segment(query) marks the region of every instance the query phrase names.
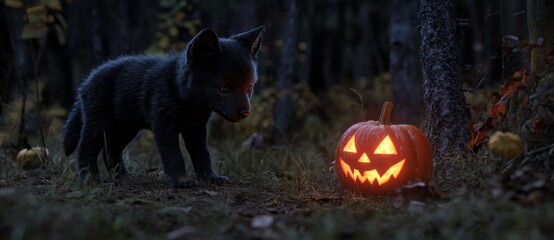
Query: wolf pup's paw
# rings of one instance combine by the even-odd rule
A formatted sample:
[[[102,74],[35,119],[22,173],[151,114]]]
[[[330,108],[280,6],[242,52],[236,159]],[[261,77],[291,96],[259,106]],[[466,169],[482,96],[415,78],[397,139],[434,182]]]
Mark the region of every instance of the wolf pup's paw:
[[[218,185],[222,185],[228,182],[229,181],[228,177],[224,176],[220,176],[213,174],[202,179],[202,181],[204,181],[209,183]]]
[[[115,173],[117,177],[128,177],[133,175],[127,170],[125,166],[117,166],[114,170]]]
[[[87,171],[82,170],[75,175],[75,179],[81,182],[91,181],[94,182],[101,182],[102,180],[99,173],[94,173],[94,174],[86,172]]]
[[[123,173],[115,173],[115,178],[122,179],[128,179],[134,177],[135,175],[131,173],[127,172]]]
[[[176,180],[170,180],[169,182],[169,186],[173,188],[190,188],[198,186],[198,182],[194,180],[190,180],[184,181],[178,179]]]

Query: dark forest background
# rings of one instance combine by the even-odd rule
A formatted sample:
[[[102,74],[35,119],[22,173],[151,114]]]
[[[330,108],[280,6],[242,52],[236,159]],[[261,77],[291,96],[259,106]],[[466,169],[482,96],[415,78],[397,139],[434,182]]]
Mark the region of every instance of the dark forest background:
[[[209,0],[205,1],[193,0],[127,1],[105,0],[7,0],[0,7],[0,63],[2,114],[6,112],[7,104],[16,109],[13,101],[37,97],[42,109],[58,109],[57,115],[63,118],[63,110],[71,106],[76,88],[91,69],[109,59],[128,54],[151,54],[179,52],[198,30],[208,27],[225,37],[262,25],[266,27],[259,65],[260,80],[256,88],[259,110],[259,127],[274,135],[286,135],[305,124],[330,122],[335,116],[348,115],[349,107],[356,107],[361,114],[347,122],[376,119],[383,101],[392,100],[396,104],[393,122],[420,125],[423,115],[421,68],[419,64],[420,33],[418,15],[419,1],[401,0],[379,1],[347,0],[298,1]],[[498,87],[506,77],[526,64],[527,58],[521,54],[504,54],[503,45],[515,44],[528,37],[526,9],[526,1],[479,1],[459,0],[457,9],[458,39],[462,58],[464,89],[469,103],[482,108],[489,103],[487,97],[475,97],[479,89]],[[32,107],[27,106],[26,112],[32,112]],[[27,121],[32,125],[32,116]]]
[[[374,239],[527,239],[554,239],[554,64],[554,0],[313,0],[272,0],[1,0],[0,10],[0,239]],[[230,177],[230,183],[222,186],[206,183],[184,190],[169,189],[152,132],[143,130],[124,151],[121,157],[133,175],[121,178],[107,168],[100,167],[102,181],[77,181],[77,155],[65,156],[61,144],[65,119],[79,85],[91,70],[110,59],[129,54],[179,54],[196,33],[207,27],[214,29],[220,37],[227,37],[262,25],[266,28],[258,59],[259,80],[255,87],[250,116],[239,123],[228,123],[215,113],[210,123],[209,144],[212,164],[216,173]],[[346,129],[358,122],[377,119],[385,101],[393,101],[392,124],[408,123],[419,127],[431,143],[433,156],[432,178],[408,183],[386,196],[367,197],[345,190],[337,176],[337,145]],[[404,153],[426,152],[417,144],[403,140],[392,144]],[[183,154],[189,177],[194,178],[193,167],[188,154]]]

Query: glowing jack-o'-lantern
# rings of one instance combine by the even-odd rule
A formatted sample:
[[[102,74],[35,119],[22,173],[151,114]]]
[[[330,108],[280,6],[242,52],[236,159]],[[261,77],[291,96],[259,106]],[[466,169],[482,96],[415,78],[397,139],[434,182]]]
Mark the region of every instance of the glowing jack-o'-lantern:
[[[427,139],[419,129],[411,125],[392,125],[390,120],[393,104],[387,101],[383,106],[379,121],[371,121],[358,123],[352,126],[343,134],[336,151],[336,168],[340,181],[345,187],[363,194],[385,194],[413,180],[426,180],[432,177],[432,156],[431,147]]]

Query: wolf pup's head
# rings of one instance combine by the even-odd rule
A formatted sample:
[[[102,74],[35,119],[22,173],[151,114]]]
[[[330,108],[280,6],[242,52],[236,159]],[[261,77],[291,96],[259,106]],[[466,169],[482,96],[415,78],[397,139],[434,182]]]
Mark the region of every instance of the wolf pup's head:
[[[254,85],[258,79],[257,71],[256,58],[261,46],[262,39],[264,32],[263,26],[233,36],[229,38],[219,38],[213,30],[209,29],[202,30],[190,41],[184,53],[185,65],[179,68],[182,73],[181,95],[189,102],[195,102],[207,106],[227,120],[233,122],[239,121],[247,117],[250,113],[250,99],[253,93]]]

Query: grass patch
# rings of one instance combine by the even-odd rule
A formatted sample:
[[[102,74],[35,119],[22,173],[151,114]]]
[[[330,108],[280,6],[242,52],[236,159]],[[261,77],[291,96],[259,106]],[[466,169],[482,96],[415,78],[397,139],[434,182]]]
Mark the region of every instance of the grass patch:
[[[424,201],[409,200],[401,207],[394,207],[389,196],[373,197],[362,197],[344,190],[338,181],[333,164],[336,144],[342,133],[334,126],[329,129],[300,131],[286,146],[271,145],[262,140],[263,133],[245,132],[234,134],[233,128],[216,137],[211,133],[210,146],[214,168],[219,173],[230,177],[231,182],[223,186],[203,184],[196,188],[177,190],[168,188],[157,151],[148,132],[143,133],[124,151],[124,160],[133,174],[127,178],[118,178],[107,172],[100,161],[104,182],[75,182],[75,156],[66,157],[62,154],[59,135],[52,132],[46,142],[51,154],[51,161],[36,169],[26,170],[20,168],[14,163],[15,151],[6,147],[0,151],[0,206],[9,206],[0,208],[0,232],[3,239],[130,239],[179,239],[183,238],[204,239],[218,238],[231,239],[423,239],[468,239],[481,238],[504,239],[553,239],[554,231],[550,227],[554,219],[554,202],[548,187],[537,187],[543,194],[541,200],[522,203],[512,197],[521,190],[501,187],[504,170],[510,163],[499,160],[483,152],[478,155],[452,154],[435,163],[435,183],[444,194],[444,198]],[[188,171],[192,175],[192,167],[183,146],[183,151]]]

